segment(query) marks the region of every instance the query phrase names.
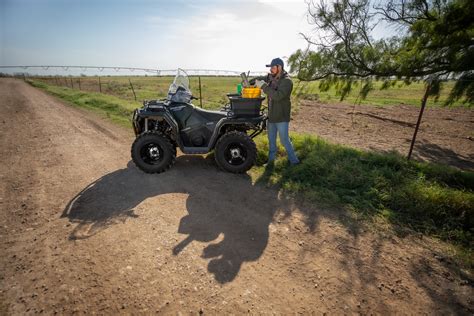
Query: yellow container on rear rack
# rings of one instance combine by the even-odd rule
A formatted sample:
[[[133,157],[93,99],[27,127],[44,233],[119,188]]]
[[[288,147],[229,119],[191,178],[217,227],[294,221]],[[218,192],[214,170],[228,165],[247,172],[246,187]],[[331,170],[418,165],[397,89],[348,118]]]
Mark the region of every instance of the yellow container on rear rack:
[[[242,91],[242,98],[260,98],[261,96],[261,89],[257,87],[250,87],[246,88],[243,88]]]

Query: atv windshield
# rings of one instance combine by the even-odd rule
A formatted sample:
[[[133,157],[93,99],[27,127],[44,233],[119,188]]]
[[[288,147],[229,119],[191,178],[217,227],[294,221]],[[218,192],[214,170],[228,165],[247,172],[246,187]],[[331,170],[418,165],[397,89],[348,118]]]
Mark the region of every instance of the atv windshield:
[[[168,100],[173,101],[171,102],[189,103],[191,99],[192,94],[189,88],[189,79],[187,74],[183,69],[178,69],[175,77],[173,82],[170,86],[168,92]]]
[[[180,86],[186,89],[186,90],[190,90],[189,87],[189,79],[187,73],[182,69],[178,69],[172,85],[173,86],[179,87]]]

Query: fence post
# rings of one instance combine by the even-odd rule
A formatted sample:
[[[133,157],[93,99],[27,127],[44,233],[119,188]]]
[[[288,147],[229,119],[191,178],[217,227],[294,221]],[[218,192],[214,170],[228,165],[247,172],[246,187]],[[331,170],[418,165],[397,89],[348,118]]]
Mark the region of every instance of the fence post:
[[[101,86],[101,80],[99,75],[98,79],[99,77],[99,92],[102,93]]]
[[[199,84],[199,88],[200,102],[200,106],[202,109],[202,96],[201,81],[201,76],[198,76]]]
[[[70,79],[71,84],[71,88],[74,89],[72,76]]]
[[[81,90],[81,84],[80,77],[78,78],[79,90]]]
[[[137,99],[136,95],[134,89],[134,88],[132,84],[130,78],[129,80],[130,86],[132,90],[134,96],[135,102]]]
[[[426,89],[424,95],[422,99],[420,112],[418,118],[415,129],[413,137],[411,143],[409,151],[407,158],[407,160],[410,160],[416,139],[419,128],[423,114],[424,111],[431,86],[431,80],[429,80],[427,84]]]

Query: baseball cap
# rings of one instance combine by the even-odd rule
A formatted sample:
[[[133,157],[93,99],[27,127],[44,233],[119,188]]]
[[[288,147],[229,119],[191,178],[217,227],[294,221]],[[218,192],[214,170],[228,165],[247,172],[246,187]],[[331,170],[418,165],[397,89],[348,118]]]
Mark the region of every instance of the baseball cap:
[[[284,68],[284,63],[282,59],[278,58],[274,58],[271,62],[271,63],[266,65],[266,67],[272,67],[277,65],[281,65],[282,68]]]

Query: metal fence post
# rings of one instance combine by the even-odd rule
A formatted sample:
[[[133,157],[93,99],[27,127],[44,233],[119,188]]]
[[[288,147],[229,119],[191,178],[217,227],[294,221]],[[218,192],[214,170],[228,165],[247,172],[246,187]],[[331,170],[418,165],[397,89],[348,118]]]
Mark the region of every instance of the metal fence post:
[[[130,79],[129,78],[129,83],[133,93],[135,101],[137,100],[137,99],[134,88],[132,84]]]
[[[200,101],[200,106],[202,109],[202,95],[201,80],[201,76],[198,76],[199,83],[199,87]]]
[[[421,122],[422,117],[424,112],[428,96],[430,91],[431,85],[431,81],[428,81],[424,95],[422,99],[420,112],[418,118],[415,129],[413,137],[411,143],[409,151],[407,158],[407,160],[410,160],[416,139],[417,135]]]

